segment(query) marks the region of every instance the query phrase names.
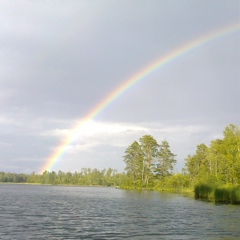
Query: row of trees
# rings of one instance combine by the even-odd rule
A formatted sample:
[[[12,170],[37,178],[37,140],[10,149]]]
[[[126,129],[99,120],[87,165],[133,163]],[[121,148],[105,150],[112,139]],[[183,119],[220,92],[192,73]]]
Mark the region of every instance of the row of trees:
[[[69,172],[65,173],[61,171],[57,173],[53,171],[52,172],[48,172],[46,171],[41,175],[40,179],[41,183],[46,184],[69,184],[73,185],[92,186],[118,186],[121,178],[121,174],[120,174],[115,170],[111,168],[100,170],[96,169],[84,168],[79,172],[75,172],[73,173]]]
[[[30,175],[24,174],[10,173],[0,172],[0,182],[6,182],[21,183],[26,183],[28,180],[28,176]]]
[[[26,183],[52,184],[55,185],[61,184],[68,185],[76,185],[89,186],[93,185],[102,186],[119,186],[121,182],[122,176],[123,174],[118,173],[117,171],[111,168],[100,170],[96,169],[84,168],[79,172],[73,172],[75,173],[67,172],[67,173],[60,171],[57,172],[53,171],[50,172],[46,171],[42,174],[37,174],[33,173],[29,174],[22,174],[10,173],[0,172],[0,182]]]
[[[240,185],[240,128],[232,124],[225,128],[223,135],[223,139],[216,139],[212,141],[209,147],[202,143],[197,146],[197,150],[193,155],[189,155],[186,159],[185,166],[181,173],[173,173],[173,168],[176,163],[175,156],[171,151],[168,143],[165,139],[160,145],[151,135],[146,135],[142,137],[128,146],[123,157],[126,167],[124,173],[119,173],[115,170],[110,168],[103,170],[84,168],[79,172],[72,173],[70,172],[65,173],[61,171],[57,172],[50,172],[46,171],[42,174],[21,174],[0,172],[0,182],[21,182],[30,183],[53,184],[89,185],[112,186],[118,186],[129,189],[141,189],[143,188],[161,190],[170,190],[185,188],[191,188],[198,183],[223,184]]]
[[[185,169],[185,174],[189,175],[190,182],[195,184],[203,182],[206,183],[214,183],[231,184],[235,185],[240,184],[240,130],[236,125],[231,124],[225,128],[223,133],[224,139],[217,139],[212,141],[209,147],[204,144],[197,145],[197,149],[194,155],[189,155],[186,160]]]
[[[126,176],[122,185],[125,188],[151,188],[159,190],[166,190],[174,189],[191,188],[195,185],[201,183],[225,185],[240,185],[240,128],[232,124],[226,127],[223,133],[223,139],[216,139],[212,141],[209,147],[203,143],[198,145],[195,154],[189,155],[185,160],[185,168],[183,168],[181,173],[173,173],[173,167],[176,162],[175,155],[171,151],[168,143],[165,139],[160,146],[153,137],[149,135],[144,136],[140,138],[139,143],[135,141],[126,149],[124,159],[126,166]]]

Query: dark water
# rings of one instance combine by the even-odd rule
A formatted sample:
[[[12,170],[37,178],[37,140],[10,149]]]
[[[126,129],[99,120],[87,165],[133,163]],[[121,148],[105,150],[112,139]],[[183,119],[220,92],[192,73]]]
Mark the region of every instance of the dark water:
[[[44,186],[20,185],[0,184],[0,239],[117,239],[221,239],[240,239],[240,206],[223,205],[215,206],[214,204],[198,201],[175,194],[151,192],[145,192],[127,191],[110,188],[78,187]]]

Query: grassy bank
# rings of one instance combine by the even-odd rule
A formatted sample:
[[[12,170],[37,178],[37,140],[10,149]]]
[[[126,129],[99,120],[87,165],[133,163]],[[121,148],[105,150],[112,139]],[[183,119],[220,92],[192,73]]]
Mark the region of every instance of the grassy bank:
[[[195,186],[194,191],[195,195],[195,199],[200,199],[217,203],[234,204],[240,204],[240,187],[234,186],[222,186],[203,184],[199,184]]]

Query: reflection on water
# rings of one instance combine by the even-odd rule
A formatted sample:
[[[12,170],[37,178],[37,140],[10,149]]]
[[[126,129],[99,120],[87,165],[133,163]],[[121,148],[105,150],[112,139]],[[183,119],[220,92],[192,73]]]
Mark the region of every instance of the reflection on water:
[[[124,238],[135,239],[240,239],[240,206],[222,205],[216,206],[213,204],[194,200],[178,194],[161,193],[150,191],[128,191],[111,188],[76,187],[21,185],[0,184],[0,239],[120,239]]]

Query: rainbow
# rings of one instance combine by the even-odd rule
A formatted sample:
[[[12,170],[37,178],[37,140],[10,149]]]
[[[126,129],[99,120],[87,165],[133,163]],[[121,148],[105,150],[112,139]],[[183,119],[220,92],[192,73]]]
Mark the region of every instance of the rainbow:
[[[198,38],[183,45],[169,53],[161,57],[149,65],[143,68],[132,76],[126,80],[94,107],[91,111],[89,111],[85,117],[79,121],[77,123],[72,129],[75,134],[72,135],[63,140],[59,145],[48,158],[45,163],[42,167],[40,173],[44,172],[45,170],[50,171],[67,149],[69,145],[73,142],[80,133],[86,123],[87,122],[92,120],[100,113],[109,105],[115,100],[121,96],[124,92],[134,86],[138,82],[142,80],[155,71],[170,62],[199,47],[204,44],[237,31],[240,29],[240,23],[236,23],[214,31]]]

